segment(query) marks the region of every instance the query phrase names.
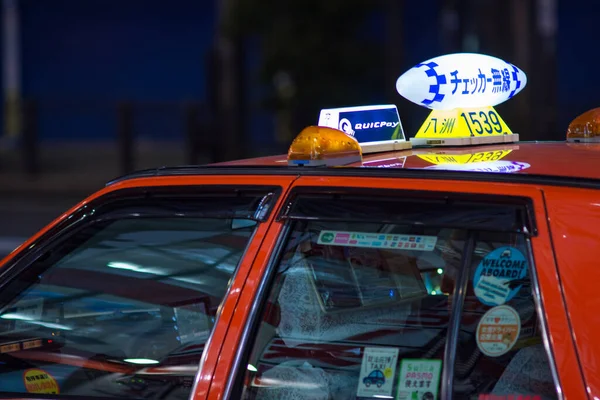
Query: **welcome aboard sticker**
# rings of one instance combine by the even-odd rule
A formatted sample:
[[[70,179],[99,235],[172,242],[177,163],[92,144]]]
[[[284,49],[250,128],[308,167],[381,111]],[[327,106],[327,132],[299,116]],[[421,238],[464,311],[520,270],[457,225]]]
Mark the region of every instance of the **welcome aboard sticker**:
[[[518,249],[511,247],[502,247],[496,249],[491,252],[481,261],[476,270],[473,278],[474,292],[479,301],[488,306],[494,306],[503,304],[509,301],[518,293],[522,286],[521,281],[527,276],[528,264],[526,258]]]

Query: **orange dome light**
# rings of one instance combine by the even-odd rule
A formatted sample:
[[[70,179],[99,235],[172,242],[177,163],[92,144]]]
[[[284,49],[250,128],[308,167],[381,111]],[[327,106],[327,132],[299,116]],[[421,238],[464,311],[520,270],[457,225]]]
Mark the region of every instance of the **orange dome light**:
[[[362,161],[362,151],[360,145],[356,139],[337,129],[318,126],[309,126],[300,132],[291,145],[288,152],[288,165],[303,166],[339,166]]]
[[[595,108],[584,113],[575,118],[570,124],[567,131],[567,142],[600,142],[600,108]]]

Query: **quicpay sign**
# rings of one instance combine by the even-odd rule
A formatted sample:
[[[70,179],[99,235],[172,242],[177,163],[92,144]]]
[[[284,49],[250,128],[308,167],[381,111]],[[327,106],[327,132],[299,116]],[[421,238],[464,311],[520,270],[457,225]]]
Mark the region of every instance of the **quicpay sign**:
[[[318,125],[338,129],[355,138],[359,143],[363,143],[394,140],[405,140],[402,126],[397,109],[395,105],[376,105],[374,106],[363,106],[327,109],[322,109],[319,118]]]

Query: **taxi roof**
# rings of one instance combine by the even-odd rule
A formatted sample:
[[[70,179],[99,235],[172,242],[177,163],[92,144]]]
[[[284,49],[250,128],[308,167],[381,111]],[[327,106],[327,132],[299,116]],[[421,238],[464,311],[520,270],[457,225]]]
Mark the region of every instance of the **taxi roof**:
[[[364,154],[363,161],[338,167],[312,167],[288,166],[286,154],[215,163],[201,166],[160,167],[131,173],[108,182],[107,186],[125,180],[137,178],[191,175],[276,175],[281,174],[408,177],[423,179],[443,179],[516,182],[549,184],[554,185],[600,188],[600,143],[576,143],[556,141],[540,142],[536,141],[474,146],[438,147],[415,147],[409,150]],[[473,171],[485,164],[490,165],[519,166],[508,170]]]
[[[476,166],[478,161],[484,161],[495,155],[486,156],[486,153],[492,153],[501,154],[501,160],[516,163],[527,163],[528,167],[512,173],[572,178],[595,179],[600,179],[600,143],[573,143],[554,141],[556,142],[519,142],[503,144],[472,146],[440,147],[418,147],[407,150],[369,154],[363,155],[363,161],[346,165],[343,167],[377,167],[382,168],[427,170],[437,165],[436,169],[441,170],[447,169],[456,171],[456,165],[469,165]],[[218,163],[212,166],[245,166],[249,167],[264,166],[287,166],[287,156],[285,155],[270,156]],[[288,167],[292,168],[312,168],[310,167]]]

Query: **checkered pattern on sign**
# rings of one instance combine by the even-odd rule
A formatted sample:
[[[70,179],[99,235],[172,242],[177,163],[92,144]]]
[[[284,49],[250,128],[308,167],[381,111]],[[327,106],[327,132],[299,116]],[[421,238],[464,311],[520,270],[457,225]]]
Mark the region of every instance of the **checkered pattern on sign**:
[[[430,62],[425,64],[421,63],[416,65],[415,68],[418,68],[423,66],[427,68],[425,71],[428,77],[436,77],[436,84],[431,84],[428,92],[434,95],[432,99],[425,99],[420,103],[427,106],[435,102],[440,102],[444,99],[445,95],[440,93],[440,85],[448,83],[444,74],[439,75],[435,69],[438,65],[438,64],[434,62]]]
[[[508,98],[511,99],[520,88],[521,86],[521,82],[522,81],[518,80],[518,68],[515,66],[511,64],[509,65],[511,65],[513,69],[512,74],[512,78],[516,83],[515,89],[511,91],[511,92]]]

